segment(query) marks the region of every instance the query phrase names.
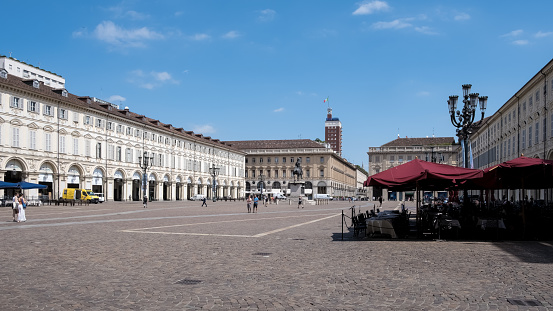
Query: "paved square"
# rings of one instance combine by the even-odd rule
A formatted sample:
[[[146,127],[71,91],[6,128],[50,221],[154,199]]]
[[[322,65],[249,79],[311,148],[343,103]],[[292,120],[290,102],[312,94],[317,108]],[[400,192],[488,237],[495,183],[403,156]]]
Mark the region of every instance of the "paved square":
[[[353,203],[333,202],[328,205],[307,205],[302,209],[286,204],[260,206],[258,213],[247,213],[244,202],[208,202],[208,207],[200,208],[200,202],[153,202],[145,210],[140,203],[115,202],[86,206],[44,206],[27,208],[27,223],[11,223],[11,211],[6,206],[0,221],[0,233],[3,241],[0,247],[0,310],[239,310],[553,310],[553,242],[532,242],[428,241],[373,239],[356,239],[346,230],[345,240],[341,240],[341,211],[349,208]],[[385,208],[394,208],[396,203],[386,202]]]

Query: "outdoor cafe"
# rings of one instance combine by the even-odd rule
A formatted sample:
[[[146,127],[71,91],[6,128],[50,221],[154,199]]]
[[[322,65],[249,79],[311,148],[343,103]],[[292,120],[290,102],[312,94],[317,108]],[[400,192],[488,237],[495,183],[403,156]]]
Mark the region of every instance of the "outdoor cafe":
[[[550,225],[553,220],[553,203],[547,199],[553,186],[553,161],[534,158],[521,157],[481,170],[464,168],[424,161],[417,159],[371,176],[365,181],[364,186],[378,187],[394,191],[414,191],[416,206],[414,229],[409,227],[409,215],[404,211],[389,211],[377,213],[368,211],[362,215],[363,225],[359,220],[359,215],[352,215],[354,225],[366,232],[368,236],[378,235],[399,238],[415,235],[419,238],[452,239],[475,239],[496,240],[500,239],[519,240],[553,240],[553,230]],[[447,191],[447,197],[436,198],[424,196],[425,191]],[[544,199],[535,199],[532,194],[541,193]]]

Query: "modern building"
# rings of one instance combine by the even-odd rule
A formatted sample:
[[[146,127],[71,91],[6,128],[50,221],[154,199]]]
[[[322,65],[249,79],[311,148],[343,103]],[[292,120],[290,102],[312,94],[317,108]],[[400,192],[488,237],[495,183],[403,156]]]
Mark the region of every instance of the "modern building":
[[[400,138],[398,135],[398,138],[379,147],[369,147],[368,155],[369,157],[369,176],[376,174],[388,169],[405,163],[417,158],[431,162],[442,163],[457,166],[460,146],[453,137]],[[374,187],[369,187],[367,196],[376,198],[381,197],[386,200],[409,200],[415,195],[411,192],[389,192],[384,189],[378,189]]]
[[[354,197],[357,188],[356,173],[356,167],[341,157],[326,144],[319,143],[308,139],[298,139],[296,140],[262,140],[240,141],[225,141],[226,144],[241,151],[246,154],[245,165],[245,194],[265,192],[276,194],[289,194],[289,183],[294,180],[293,171],[296,161],[300,159],[305,183],[304,194],[311,200],[315,194],[328,194],[334,197]]]
[[[494,113],[480,122],[475,123],[473,127],[473,133],[470,138],[474,168],[485,168],[522,156],[553,160],[553,58],[527,82],[505,103]],[[517,191],[509,191],[505,190],[495,196],[500,198],[504,195],[509,198],[519,199],[521,194]],[[530,196],[536,199],[544,199],[545,191],[531,191]],[[549,199],[551,199],[551,191],[549,191]]]
[[[332,116],[332,108],[328,107],[327,112],[327,117],[325,121],[325,140],[340,157],[342,154],[342,125],[339,119]]]
[[[4,56],[0,60],[0,179],[9,182],[27,181],[47,185],[47,190],[31,190],[28,195],[43,195],[52,198],[59,198],[64,188],[84,188],[103,193],[107,200],[140,200],[145,194],[152,200],[184,200],[195,194],[203,194],[210,197],[213,177],[209,169],[215,165],[219,170],[216,180],[216,196],[237,198],[244,195],[244,169],[245,153],[218,140],[159,121],[96,98],[71,94],[64,88],[65,80],[59,76]],[[140,166],[144,156],[152,160],[151,166],[145,172]],[[147,181],[146,194],[142,190],[142,181]],[[3,195],[11,195],[7,189]]]

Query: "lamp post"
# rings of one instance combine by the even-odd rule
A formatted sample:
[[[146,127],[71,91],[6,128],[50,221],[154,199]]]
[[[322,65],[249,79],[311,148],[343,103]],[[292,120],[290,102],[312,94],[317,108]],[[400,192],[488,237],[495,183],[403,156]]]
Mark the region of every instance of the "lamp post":
[[[263,189],[265,177],[263,174],[260,174],[258,177],[258,178],[260,181],[260,199],[263,200]]]
[[[219,173],[220,168],[216,167],[215,164],[212,164],[212,167],[209,168],[210,175],[212,176],[212,181],[213,179],[212,186],[212,192],[213,202],[216,202],[216,182],[215,178]]]
[[[143,156],[138,156],[140,166],[143,171],[143,177],[142,184],[143,196],[146,196],[147,174],[147,170],[152,166],[153,162],[153,157],[149,157],[147,151],[143,151]]]
[[[483,119],[487,104],[487,100],[488,96],[481,96],[477,93],[470,93],[472,84],[462,84],[463,94],[463,101],[464,105],[461,111],[457,110],[458,95],[453,95],[449,96],[448,104],[449,112],[452,124],[457,128],[456,132],[459,139],[463,141],[464,155],[463,163],[465,168],[470,168],[469,161],[469,145],[468,141],[469,137],[472,133],[471,128],[473,124],[476,113],[476,109],[479,103],[481,112],[481,119]]]

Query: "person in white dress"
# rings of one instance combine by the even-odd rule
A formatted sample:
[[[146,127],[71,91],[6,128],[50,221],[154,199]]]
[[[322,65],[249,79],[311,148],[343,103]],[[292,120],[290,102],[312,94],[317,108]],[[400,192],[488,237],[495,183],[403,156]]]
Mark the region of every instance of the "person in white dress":
[[[25,212],[24,203],[26,204],[26,201],[23,194],[20,194],[18,204],[18,209],[19,213],[18,214],[18,222],[25,222],[26,220]]]

